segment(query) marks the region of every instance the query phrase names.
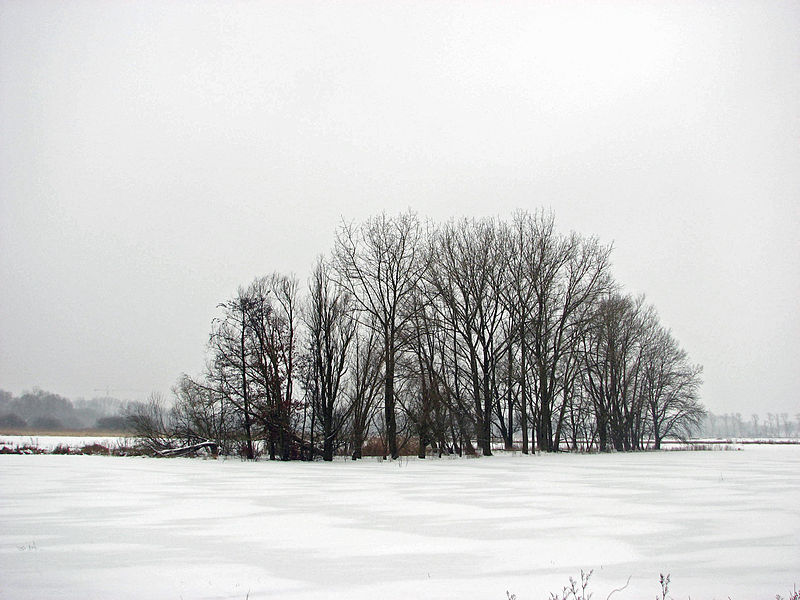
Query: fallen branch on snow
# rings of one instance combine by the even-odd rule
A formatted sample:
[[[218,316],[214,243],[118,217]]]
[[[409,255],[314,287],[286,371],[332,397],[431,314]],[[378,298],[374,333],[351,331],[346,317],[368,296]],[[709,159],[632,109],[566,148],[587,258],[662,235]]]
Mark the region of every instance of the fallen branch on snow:
[[[157,454],[164,457],[171,456],[180,456],[194,452],[203,449],[207,449],[213,453],[217,451],[217,443],[210,441],[206,441],[200,443],[178,448],[156,451]]]

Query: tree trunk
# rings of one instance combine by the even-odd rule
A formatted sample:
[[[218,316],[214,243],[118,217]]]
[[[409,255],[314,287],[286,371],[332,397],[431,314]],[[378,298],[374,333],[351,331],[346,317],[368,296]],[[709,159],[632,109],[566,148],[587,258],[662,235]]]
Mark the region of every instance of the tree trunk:
[[[334,437],[332,429],[332,415],[326,408],[326,413],[325,421],[323,425],[324,430],[323,451],[323,460],[329,462],[333,460],[334,448]]]
[[[247,448],[246,453],[247,460],[253,460],[255,456],[251,430],[250,407],[246,368],[246,333],[244,311],[244,307],[242,307],[242,323],[240,343],[241,357],[242,392],[243,396],[244,416]]]
[[[384,411],[388,449],[392,459],[397,459],[399,455],[396,434],[395,405],[394,390],[394,379],[395,363],[394,348],[392,343],[387,342],[386,349],[386,363],[385,386]]]
[[[507,409],[508,413],[507,426],[504,437],[505,439],[505,450],[513,450],[514,434],[514,399],[512,391],[513,382],[512,355],[512,348],[509,342],[508,353],[507,395]],[[502,425],[502,414],[501,416],[501,427]]]
[[[482,451],[484,456],[492,456],[491,442],[492,438],[491,434],[492,432],[492,397],[491,384],[488,371],[490,362],[486,346],[484,346],[483,353],[483,394],[484,398],[483,423],[483,442]]]
[[[521,356],[520,383],[520,401],[521,417],[520,422],[522,430],[522,450],[523,454],[529,454],[529,446],[528,415],[527,410],[528,406],[527,399],[527,383],[526,346],[524,336],[524,325],[522,329]]]
[[[536,430],[538,447],[541,451],[548,452],[552,451],[551,444],[551,434],[550,430],[552,417],[551,412],[552,400],[550,380],[549,380],[546,366],[539,364],[539,396],[540,404],[537,417]]]
[[[352,442],[352,460],[362,459],[362,449],[364,442],[364,427],[362,426],[363,420],[363,416],[360,409],[358,409],[356,414],[353,419]]]
[[[481,400],[480,384],[479,379],[476,352],[472,343],[469,344],[470,361],[470,365],[473,393],[473,401],[475,406],[476,430],[479,447],[483,448],[486,444],[484,437],[485,433],[484,422],[486,418],[483,411]]]
[[[310,438],[311,454],[309,460],[314,461],[314,449],[315,435],[316,415],[317,413],[316,408],[312,403],[311,425],[310,434]],[[317,393],[315,391],[313,402],[316,402]]]
[[[359,424],[355,425],[352,437],[352,460],[357,460],[362,458],[362,449],[364,441],[364,434],[362,429],[359,422]]]
[[[552,451],[550,427],[551,429],[551,399],[547,397],[547,391],[542,390],[541,404],[538,417],[537,428],[537,438],[539,449],[545,452]]]
[[[597,431],[599,447],[599,451],[603,452],[607,451],[608,442],[607,423],[607,418],[603,409],[602,408],[597,417]]]

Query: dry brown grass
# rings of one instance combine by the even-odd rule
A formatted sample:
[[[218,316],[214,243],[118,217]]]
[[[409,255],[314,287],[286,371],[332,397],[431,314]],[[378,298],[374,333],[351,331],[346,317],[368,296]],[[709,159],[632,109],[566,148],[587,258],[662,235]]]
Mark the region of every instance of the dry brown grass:
[[[367,440],[362,448],[362,456],[367,457],[377,457],[388,456],[389,452],[384,441],[381,437],[372,437]],[[419,440],[415,437],[404,440],[398,440],[399,452],[400,456],[417,456],[419,447]]]

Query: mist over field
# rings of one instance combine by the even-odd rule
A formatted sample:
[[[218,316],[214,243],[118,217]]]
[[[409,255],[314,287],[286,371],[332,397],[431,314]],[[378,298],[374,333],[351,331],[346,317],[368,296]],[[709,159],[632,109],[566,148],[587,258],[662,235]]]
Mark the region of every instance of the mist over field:
[[[800,270],[797,263],[800,183],[800,59],[798,6],[792,2],[598,3],[575,5],[482,2],[385,4],[304,2],[256,4],[209,2],[68,3],[34,0],[0,4],[0,296],[0,387],[18,395],[37,387],[71,398],[91,398],[99,388],[124,400],[144,400],[152,390],[167,396],[182,372],[196,377],[205,369],[205,346],[216,307],[258,276],[295,273],[304,287],[317,255],[331,250],[339,224],[409,210],[440,223],[453,218],[509,217],[517,210],[553,209],[560,228],[614,244],[614,273],[631,295],[645,293],[666,326],[704,369],[703,401],[713,413],[797,413]]]

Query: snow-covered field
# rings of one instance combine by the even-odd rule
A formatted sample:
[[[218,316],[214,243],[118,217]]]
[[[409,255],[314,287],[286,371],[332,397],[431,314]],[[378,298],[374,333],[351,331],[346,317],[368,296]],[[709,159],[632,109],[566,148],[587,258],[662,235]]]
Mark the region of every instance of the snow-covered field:
[[[771,599],[800,583],[800,446],[749,446],[740,451],[668,452],[599,455],[501,456],[490,458],[319,463],[315,464],[40,455],[0,455],[0,599],[126,599],[271,598],[290,599],[445,599],[506,600],[506,589],[522,600],[545,599],[583,569],[593,569],[594,599],[601,600],[631,577],[629,588],[612,596],[614,600],[644,600],[657,596],[659,572],[671,573],[670,595],[676,599]]]

